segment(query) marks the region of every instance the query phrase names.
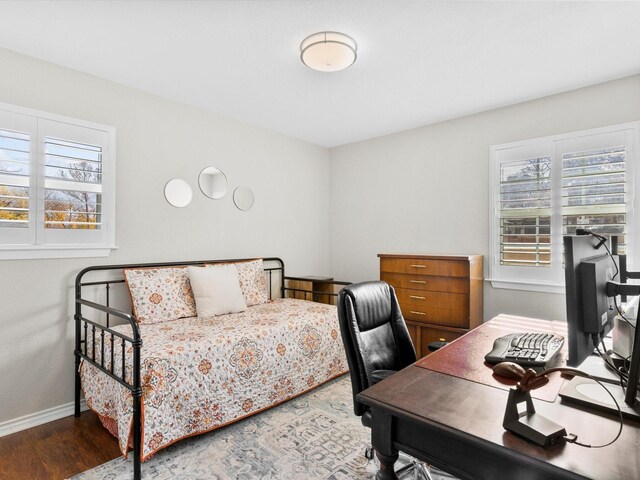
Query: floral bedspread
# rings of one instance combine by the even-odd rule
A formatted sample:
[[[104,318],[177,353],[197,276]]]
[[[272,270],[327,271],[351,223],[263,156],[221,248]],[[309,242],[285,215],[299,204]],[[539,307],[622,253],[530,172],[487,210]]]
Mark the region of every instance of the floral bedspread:
[[[156,452],[182,438],[211,430],[275,405],[318,386],[348,370],[338,324],[336,307],[302,300],[280,299],[250,307],[245,312],[208,318],[188,318],[140,326],[143,341],[141,378],[143,393],[142,459],[146,460]],[[80,369],[83,389],[88,405],[99,414],[113,433],[116,425],[120,447],[124,455],[130,440],[133,419],[130,392],[110,377],[100,372],[88,362],[82,362]],[[114,369],[120,375],[121,351],[116,338]],[[105,342],[105,365],[109,365],[111,356],[109,342]],[[122,332],[131,332],[128,324],[113,328]],[[128,380],[130,374],[130,364],[126,367]],[[97,359],[102,352],[96,347]]]

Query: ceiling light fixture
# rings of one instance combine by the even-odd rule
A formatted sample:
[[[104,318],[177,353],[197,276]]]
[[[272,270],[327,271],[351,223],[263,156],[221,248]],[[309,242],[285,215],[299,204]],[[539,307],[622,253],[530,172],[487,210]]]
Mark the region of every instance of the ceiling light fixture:
[[[325,72],[333,72],[345,69],[353,64],[357,57],[357,46],[355,40],[349,36],[338,32],[332,32],[328,31],[313,34],[305,38],[300,45],[301,54],[300,55],[301,61],[308,67],[315,70]]]

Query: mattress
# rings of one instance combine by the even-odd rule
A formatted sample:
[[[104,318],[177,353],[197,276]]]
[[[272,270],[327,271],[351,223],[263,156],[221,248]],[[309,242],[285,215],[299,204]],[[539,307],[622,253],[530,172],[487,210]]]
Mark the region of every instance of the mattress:
[[[142,417],[142,460],[146,460],[159,450],[183,438],[209,431],[276,405],[318,386],[348,371],[335,306],[293,299],[279,299],[250,307],[245,312],[206,318],[193,317],[139,326],[143,343],[141,357]],[[121,450],[125,455],[130,444],[133,419],[130,391],[89,363],[82,362],[80,368],[82,386],[88,406],[98,414],[107,428],[118,437]],[[120,376],[122,366],[121,351],[116,337],[114,352],[114,372]],[[104,351],[105,365],[108,369],[111,361],[110,343],[107,339]],[[128,381],[131,377],[131,361],[128,353],[125,373]],[[123,333],[131,333],[129,325],[121,325],[113,328]],[[96,360],[100,362],[101,348],[96,347]],[[88,346],[90,354],[93,343],[90,339]]]

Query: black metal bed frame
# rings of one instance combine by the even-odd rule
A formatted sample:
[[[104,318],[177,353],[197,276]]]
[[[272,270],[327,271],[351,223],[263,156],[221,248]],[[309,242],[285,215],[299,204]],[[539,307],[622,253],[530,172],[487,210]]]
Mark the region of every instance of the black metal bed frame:
[[[136,319],[132,314],[110,307],[110,290],[112,285],[125,283],[124,278],[83,282],[83,278],[88,272],[103,271],[121,271],[125,269],[200,266],[219,263],[231,263],[247,261],[252,259],[225,259],[216,260],[90,266],[80,271],[75,280],[75,403],[74,417],[80,416],[81,379],[79,370],[81,361],[86,361],[116,381],[131,392],[133,413],[133,448],[134,480],[141,479],[141,437],[142,433],[141,412],[142,391],[141,384],[141,351],[143,343]],[[286,286],[286,280],[304,280],[299,277],[285,277],[284,261],[277,257],[263,258],[270,299],[274,299],[273,282],[273,272],[279,272],[280,281],[279,288],[282,299],[287,291],[298,293],[332,297],[337,297],[337,293],[316,291],[299,288],[290,288]],[[105,287],[106,297],[105,305],[82,298],[82,287],[98,287],[102,285]],[[114,330],[110,326],[112,316],[124,320],[130,325],[132,333],[127,335]],[[86,318],[83,314],[83,307],[102,313],[105,324]],[[121,371],[119,376],[115,367],[115,349],[119,345],[122,353]],[[126,371],[127,359],[126,353],[127,345],[131,345],[131,378],[127,379]],[[349,285],[350,282],[327,280],[322,281],[314,280],[314,283],[341,285]],[[110,363],[105,367],[105,339],[110,348]],[[96,351],[100,351],[99,362],[96,358]],[[91,342],[90,353],[88,347]]]

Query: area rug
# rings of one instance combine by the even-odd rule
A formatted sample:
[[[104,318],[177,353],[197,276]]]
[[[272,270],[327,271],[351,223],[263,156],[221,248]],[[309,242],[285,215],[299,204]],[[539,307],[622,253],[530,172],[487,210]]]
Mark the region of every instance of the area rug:
[[[223,428],[181,441],[161,451],[142,465],[142,478],[157,480],[187,480],[316,479],[338,480],[374,478],[377,466],[363,455],[370,442],[370,430],[361,425],[360,419],[353,414],[351,387],[349,377],[343,376],[291,401]],[[71,480],[128,480],[132,478],[132,460],[119,458],[75,476]],[[451,479],[452,477],[438,471],[433,471],[434,479]]]

